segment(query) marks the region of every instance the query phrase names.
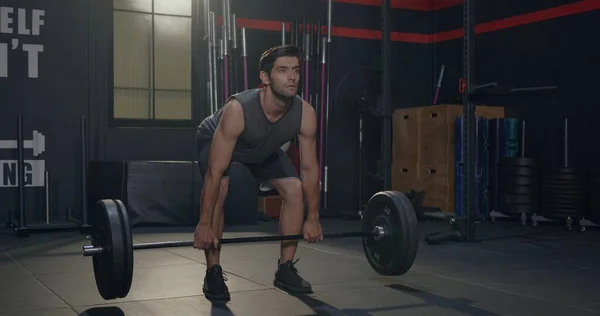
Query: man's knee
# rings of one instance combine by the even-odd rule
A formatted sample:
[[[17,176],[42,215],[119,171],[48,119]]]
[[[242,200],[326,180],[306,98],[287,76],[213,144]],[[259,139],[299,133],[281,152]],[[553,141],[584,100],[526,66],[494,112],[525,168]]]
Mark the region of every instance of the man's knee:
[[[284,201],[302,203],[303,197],[302,182],[297,178],[288,178],[284,179],[274,180],[273,183],[277,189],[277,190],[282,197]]]

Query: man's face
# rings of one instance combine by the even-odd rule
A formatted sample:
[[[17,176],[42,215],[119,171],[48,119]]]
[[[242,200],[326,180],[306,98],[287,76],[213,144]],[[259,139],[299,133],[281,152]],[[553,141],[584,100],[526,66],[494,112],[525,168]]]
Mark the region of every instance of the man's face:
[[[297,95],[299,79],[300,79],[300,70],[299,59],[296,57],[291,57],[286,56],[282,57],[279,57],[275,62],[270,75],[270,87],[276,94],[290,98]]]

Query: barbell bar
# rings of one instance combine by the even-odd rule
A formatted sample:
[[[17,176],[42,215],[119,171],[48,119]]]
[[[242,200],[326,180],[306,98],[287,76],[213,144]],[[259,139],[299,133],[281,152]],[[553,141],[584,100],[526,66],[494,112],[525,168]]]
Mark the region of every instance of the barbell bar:
[[[410,269],[414,262],[418,248],[418,225],[415,212],[409,199],[402,192],[384,191],[375,194],[370,198],[362,215],[361,231],[349,232],[330,232],[322,234],[324,239],[337,238],[362,237],[362,247],[368,263],[375,272],[384,276],[404,274]],[[91,234],[88,238],[92,244],[83,246],[82,251],[83,256],[92,258],[97,288],[102,297],[107,300],[125,297],[129,292],[133,279],[133,250],[194,246],[191,240],[157,242],[133,244],[127,209],[121,200],[103,199],[95,204],[90,215],[91,227]],[[241,237],[220,239],[220,244],[291,240],[303,240],[303,235],[299,235]]]
[[[218,244],[225,244],[248,243],[273,241],[294,240],[300,240],[304,239],[303,235],[298,234],[299,235],[262,236],[250,237],[243,237],[220,239]],[[194,240],[185,240],[183,241],[175,241],[157,242],[134,244],[133,243],[132,250],[155,249],[162,248],[185,247],[193,246]],[[331,233],[322,234],[324,239],[357,237],[373,237],[377,239],[383,238],[385,234],[385,229],[380,226],[376,226],[373,231],[369,233],[357,232]],[[83,255],[87,257],[101,254],[104,248],[100,247],[96,247],[89,245],[83,246]]]

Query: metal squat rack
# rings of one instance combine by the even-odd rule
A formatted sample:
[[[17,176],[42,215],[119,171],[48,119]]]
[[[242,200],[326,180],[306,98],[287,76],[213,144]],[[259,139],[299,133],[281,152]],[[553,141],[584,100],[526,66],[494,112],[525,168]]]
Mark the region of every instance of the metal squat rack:
[[[16,237],[27,237],[31,233],[66,230],[78,230],[83,234],[89,233],[90,225],[88,221],[87,194],[87,172],[88,168],[87,127],[87,119],[84,115],[81,119],[81,171],[82,203],[81,207],[82,211],[81,220],[72,216],[72,210],[69,208],[65,219],[59,220],[54,220],[51,213],[51,183],[48,170],[44,174],[44,193],[45,217],[44,221],[32,223],[28,223],[28,217],[25,210],[26,206],[25,199],[25,160],[24,155],[25,143],[23,135],[23,116],[17,116],[17,166],[18,208],[16,212],[11,208],[8,213],[7,227],[16,233]]]

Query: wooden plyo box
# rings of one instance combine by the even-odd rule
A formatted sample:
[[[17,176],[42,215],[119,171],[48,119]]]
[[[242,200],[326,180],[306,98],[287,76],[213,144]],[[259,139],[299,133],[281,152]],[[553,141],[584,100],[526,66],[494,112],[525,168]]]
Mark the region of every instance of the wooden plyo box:
[[[437,105],[433,106],[416,107],[396,110],[393,115],[393,127],[392,164],[391,173],[393,190],[408,192],[412,190],[425,191],[424,206],[440,208],[443,212],[454,212],[455,152],[455,119],[463,115],[462,105]],[[496,106],[477,106],[475,115],[489,119],[498,118],[504,118],[504,108]]]
[[[259,197],[258,200],[258,211],[265,213],[268,217],[273,218],[279,218],[282,206],[282,201],[283,203],[282,197],[278,195],[273,196]]]

